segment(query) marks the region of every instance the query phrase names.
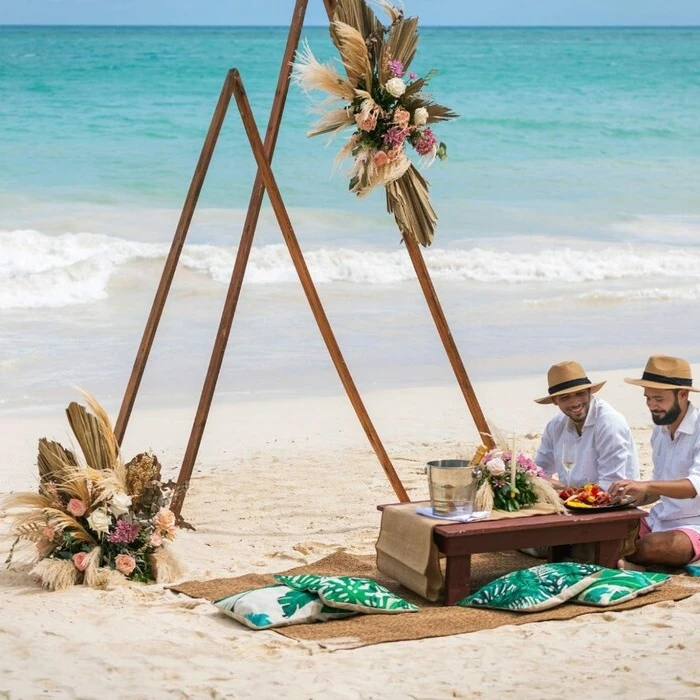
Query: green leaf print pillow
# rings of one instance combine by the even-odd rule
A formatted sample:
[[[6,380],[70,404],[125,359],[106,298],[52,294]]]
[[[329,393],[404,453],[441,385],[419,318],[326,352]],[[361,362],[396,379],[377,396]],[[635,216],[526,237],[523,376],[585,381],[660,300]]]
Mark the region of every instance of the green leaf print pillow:
[[[318,589],[318,595],[325,604],[336,608],[365,613],[387,613],[392,614],[418,611],[419,607],[410,603],[371,579],[354,577],[339,577],[326,577]]]
[[[287,586],[277,585],[247,591],[217,600],[213,604],[227,615],[247,626],[256,630],[313,622],[318,620],[324,605],[317,594],[296,590]]]
[[[554,607],[572,598],[592,584],[603,572],[603,567],[592,564],[582,564],[574,562],[545,564],[513,572],[494,580],[474,593],[461,600],[456,604],[465,607],[483,607],[515,611],[536,612]]]
[[[602,573],[591,585],[576,596],[572,602],[599,607],[605,607],[625,602],[659,587],[671,577],[667,574],[610,569],[605,569]]]
[[[277,574],[273,577],[281,583],[297,590],[313,592],[317,592],[324,581],[330,577],[312,574],[289,575]]]

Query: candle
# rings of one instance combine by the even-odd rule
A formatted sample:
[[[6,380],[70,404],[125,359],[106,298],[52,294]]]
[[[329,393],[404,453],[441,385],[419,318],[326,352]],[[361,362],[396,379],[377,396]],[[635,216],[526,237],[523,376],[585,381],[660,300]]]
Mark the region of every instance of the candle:
[[[510,466],[511,472],[511,486],[515,487],[516,479],[516,464],[517,460],[516,443],[516,434],[514,433],[512,437],[511,460]]]

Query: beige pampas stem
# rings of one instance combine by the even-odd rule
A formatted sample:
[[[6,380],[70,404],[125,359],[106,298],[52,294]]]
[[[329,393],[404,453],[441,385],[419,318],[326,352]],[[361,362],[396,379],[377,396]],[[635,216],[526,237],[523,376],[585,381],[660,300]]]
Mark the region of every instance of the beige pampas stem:
[[[101,559],[102,553],[101,547],[97,546],[90,551],[86,560],[86,566],[83,573],[84,577],[83,581],[84,585],[92,587],[96,585],[98,578],[99,564]]]
[[[530,477],[533,485],[533,490],[537,497],[538,501],[549,504],[555,507],[557,513],[566,513],[567,511],[562,502],[557,492],[548,481],[539,477]]]
[[[52,559],[43,559],[34,566],[30,573],[40,578],[42,586],[53,591],[65,590],[78,582],[79,578],[79,572],[70,560]]]
[[[182,573],[180,565],[169,546],[163,545],[150,555],[149,560],[157,583],[171,583],[182,577]]]
[[[307,42],[303,42],[301,50],[297,52],[294,65],[293,80],[305,91],[317,90],[327,92],[335,98],[351,101],[355,98],[354,86],[345,78],[330,64],[321,64],[312,53]]]
[[[478,488],[474,498],[474,510],[480,512],[493,510],[494,502],[492,487],[491,486],[488,479],[484,479],[480,486]]]

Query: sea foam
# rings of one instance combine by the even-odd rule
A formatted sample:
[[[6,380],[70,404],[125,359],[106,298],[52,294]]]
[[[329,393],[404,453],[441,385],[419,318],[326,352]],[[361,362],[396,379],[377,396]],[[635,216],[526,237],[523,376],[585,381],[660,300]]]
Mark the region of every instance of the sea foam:
[[[68,233],[52,236],[33,230],[0,231],[0,309],[56,307],[98,301],[108,296],[110,283],[127,265],[131,268],[147,261],[163,262],[168,251],[168,245],[135,241],[93,233]],[[432,248],[425,251],[425,258],[432,275],[437,279],[488,285],[526,283],[532,285],[595,283],[617,280],[643,280],[643,288],[653,290],[661,280],[700,280],[700,251],[692,249],[652,249],[645,245],[637,248],[624,245],[576,249],[569,244],[531,252],[512,253],[481,247],[440,249]],[[338,247],[307,250],[305,257],[315,282],[325,284],[342,282],[366,285],[391,285],[414,279],[415,273],[403,246],[391,251],[369,251]],[[282,244],[253,247],[245,283],[263,285],[296,283],[297,277],[286,247]],[[235,249],[209,245],[186,245],[179,264],[220,283],[228,283],[235,258]],[[619,292],[578,289],[579,298],[616,299],[677,298],[681,295],[637,291]]]

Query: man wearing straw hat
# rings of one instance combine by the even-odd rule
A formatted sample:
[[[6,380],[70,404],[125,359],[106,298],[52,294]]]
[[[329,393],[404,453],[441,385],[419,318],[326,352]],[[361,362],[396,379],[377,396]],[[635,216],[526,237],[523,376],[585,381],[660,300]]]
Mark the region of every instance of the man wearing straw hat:
[[[643,387],[645,399],[655,425],[651,437],[653,468],[653,476],[651,481],[619,480],[611,485],[610,493],[615,496],[632,496],[637,505],[655,503],[648,516],[641,523],[635,552],[629,557],[630,561],[638,565],[657,564],[669,566],[682,566],[700,559],[700,410],[689,402],[689,394],[700,390],[694,387],[689,363],[683,359],[660,355],[649,358],[641,379],[626,378],[625,382]],[[619,563],[627,568],[628,563],[623,560]]]
[[[548,372],[548,395],[535,401],[541,404],[555,404],[560,412],[545,427],[535,461],[551,477],[558,476],[558,481],[567,486],[582,486],[588,483],[595,483],[606,489],[614,482],[623,479],[639,479],[639,472],[637,454],[631,431],[624,417],[605,401],[593,396],[605,385],[604,381],[593,383],[578,362],[566,361],[553,365]]]

